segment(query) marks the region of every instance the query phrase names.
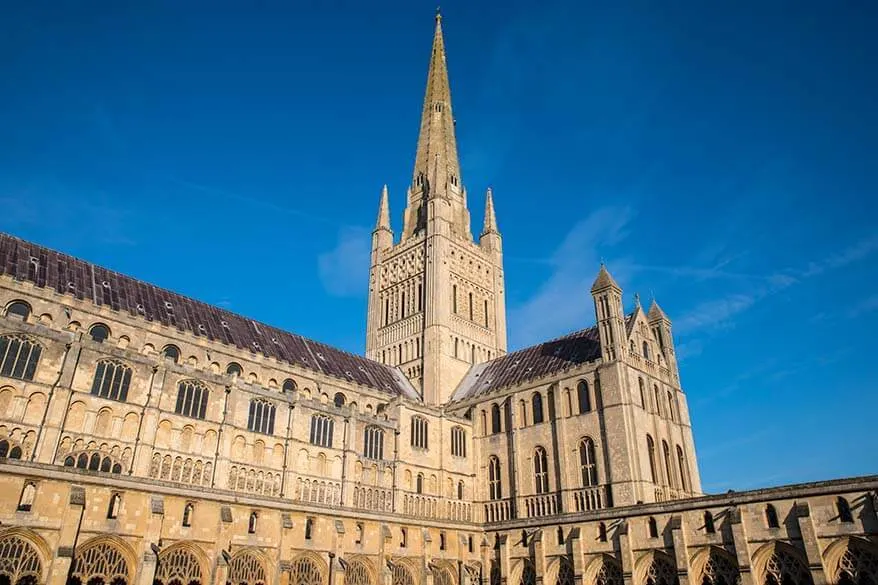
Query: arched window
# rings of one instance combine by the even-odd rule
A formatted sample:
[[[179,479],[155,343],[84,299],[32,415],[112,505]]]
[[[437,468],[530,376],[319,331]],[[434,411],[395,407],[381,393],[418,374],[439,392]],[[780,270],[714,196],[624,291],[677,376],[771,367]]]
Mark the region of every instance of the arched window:
[[[0,375],[28,381],[33,380],[42,351],[42,346],[26,337],[18,335],[5,335],[0,337]]]
[[[472,321],[474,318],[473,297],[473,294],[470,292],[468,296],[469,318]]]
[[[31,308],[29,304],[19,299],[8,304],[6,310],[6,316],[16,316],[26,321],[31,313]]]
[[[383,459],[384,435],[384,431],[380,427],[374,426],[367,426],[364,433],[364,457],[378,460]]]
[[[502,491],[501,472],[500,461],[496,456],[492,456],[489,460],[488,469],[489,467],[489,499],[494,500],[502,499]]]
[[[178,393],[175,408],[175,413],[188,417],[200,419],[205,419],[209,395],[208,389],[202,384],[194,380],[185,380],[178,383]]]
[[[589,487],[598,485],[597,467],[596,463],[594,443],[591,438],[587,437],[580,441],[579,450],[582,485],[584,487]]]
[[[557,579],[555,585],[574,585],[575,582],[574,569],[572,562],[566,557],[561,557]],[[563,528],[559,526],[558,540],[560,545],[564,543],[563,534]]]
[[[654,385],[654,392],[655,410],[656,414],[662,416],[662,404],[661,397],[658,385]]]
[[[454,314],[458,313],[457,290],[457,286],[456,284],[452,286],[452,310]]]
[[[13,533],[0,538],[0,579],[11,585],[35,585],[41,582],[43,571],[43,567],[40,556],[35,546],[27,539]]]
[[[176,346],[172,345],[167,345],[162,349],[162,354],[165,358],[170,360],[175,363],[178,363],[180,356],[180,350]]]
[[[182,527],[191,527],[192,521],[192,517],[194,513],[194,504],[191,502],[189,502],[185,505],[182,520]]]
[[[600,522],[598,529],[598,540],[601,542],[607,542],[607,527],[605,522]]]
[[[588,383],[584,380],[580,380],[577,385],[577,394],[579,410],[580,415],[591,411],[591,403]]]
[[[285,393],[289,393],[295,391],[297,388],[296,384],[294,380],[288,378],[283,382],[282,387],[282,391]]]
[[[676,422],[676,416],[675,412],[674,398],[672,392],[668,390],[667,394],[668,412],[669,417],[672,422]]]
[[[838,496],[836,502],[837,509],[840,522],[846,523],[850,523],[854,521],[850,505],[848,501],[843,496]]]
[[[411,418],[411,446],[416,448],[425,449],[428,447],[428,423],[426,419],[420,416],[416,416]]]
[[[189,549],[183,546],[173,546],[162,551],[159,555],[153,585],[200,585],[204,583],[201,565],[197,556]]]
[[[777,512],[775,508],[772,504],[767,504],[765,508],[765,517],[768,528],[779,528],[779,522]]]
[[[319,446],[331,448],[333,443],[334,420],[330,417],[322,414],[316,414],[311,417],[310,443]]]
[[[521,577],[521,581],[519,585],[536,585],[536,573],[535,568],[533,562],[529,559],[525,559]]]
[[[226,370],[226,374],[231,376],[240,377],[243,372],[242,368],[238,363],[232,362],[228,364]]]
[[[36,492],[36,488],[34,482],[26,482],[21,493],[19,503],[17,507],[17,511],[29,512],[32,508]]]
[[[549,489],[547,453],[542,447],[537,447],[534,452],[533,461],[534,468],[535,488],[536,493],[539,494],[548,493]]]
[[[681,487],[685,491],[689,491],[691,486],[688,474],[688,466],[685,459],[682,448],[678,445],[676,448],[678,463]]]
[[[658,538],[658,531],[656,519],[653,517],[649,517],[648,522],[648,533],[650,538]]]
[[[423,493],[423,484],[424,478],[422,473],[418,473],[416,477],[416,493],[421,494]]]
[[[775,543],[774,550],[765,565],[763,585],[812,585],[813,581],[809,569],[789,545],[785,546],[781,543]]]
[[[334,395],[333,404],[338,408],[345,406],[346,402],[346,397],[342,392],[338,392]]]
[[[312,558],[305,556],[301,556],[291,563],[289,585],[321,585],[326,581],[319,566],[315,562]],[[346,570],[345,575],[345,581],[348,582],[348,575]]]
[[[497,433],[501,432],[501,415],[500,406],[496,403],[491,406],[491,411],[492,433],[496,434]]]
[[[544,421],[542,396],[539,392],[535,392],[532,397],[532,414],[533,424],[538,424]]]
[[[130,571],[127,560],[123,554],[113,543],[100,539],[95,539],[81,548],[77,547],[72,564],[70,575],[71,580],[78,580],[81,584],[94,583],[104,583],[112,585],[129,585]]]
[[[275,405],[267,401],[260,399],[252,399],[250,403],[247,428],[251,431],[266,434],[273,434],[274,430],[276,409]]]
[[[406,548],[407,546],[407,529],[402,527],[400,533],[401,531],[400,546],[402,548]]]
[[[96,324],[91,327],[89,331],[89,335],[94,342],[98,343],[102,343],[110,337],[110,332],[109,328],[105,325],[101,324]]]
[[[463,500],[464,498],[464,483],[463,481],[459,481],[457,485],[457,499],[459,500]]]
[[[456,426],[451,429],[451,456],[466,457],[466,432],[461,426]]]
[[[121,494],[117,493],[113,493],[110,499],[108,507],[107,516],[108,519],[116,519],[118,516],[121,504]]]
[[[677,485],[674,469],[671,463],[671,459],[670,450],[667,442],[663,439],[662,444],[663,456],[664,460],[665,470],[667,477],[668,484],[676,489]]]
[[[246,549],[236,553],[229,564],[227,581],[227,585],[266,585],[268,582],[266,571],[264,565],[258,556],[250,550]]]
[[[649,352],[649,347],[647,342],[643,340],[642,347],[642,352],[643,358],[648,360],[650,359]]]
[[[705,511],[703,516],[705,532],[709,534],[715,533],[715,526],[713,514],[709,511]]]
[[[643,378],[638,378],[641,405],[644,410],[648,410],[648,406],[646,397],[644,381]]]
[[[250,515],[248,525],[248,533],[255,534],[257,529],[258,517],[258,513],[254,511]]]
[[[651,478],[652,483],[657,484],[656,466],[655,457],[655,445],[653,440],[651,436],[647,434],[647,446],[649,463]]]
[[[132,375],[132,369],[126,365],[114,360],[102,360],[97,364],[91,392],[94,395],[119,401],[126,401]]]

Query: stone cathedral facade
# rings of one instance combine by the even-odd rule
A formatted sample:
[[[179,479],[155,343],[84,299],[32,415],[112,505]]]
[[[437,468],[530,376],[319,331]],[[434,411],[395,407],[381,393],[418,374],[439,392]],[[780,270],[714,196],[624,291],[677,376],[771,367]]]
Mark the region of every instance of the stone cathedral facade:
[[[416,156],[399,238],[392,231],[388,191],[382,191],[372,245],[365,358],[344,352],[8,235],[0,235],[0,585],[824,585],[878,585],[877,476],[714,495],[702,493],[689,413],[676,362],[671,321],[657,304],[624,312],[622,290],[602,265],[590,291],[595,310],[595,325],[514,353],[507,353],[502,242],[490,189],[485,196],[485,222],[476,241],[471,233],[467,194],[460,172],[441,24],[437,17]]]

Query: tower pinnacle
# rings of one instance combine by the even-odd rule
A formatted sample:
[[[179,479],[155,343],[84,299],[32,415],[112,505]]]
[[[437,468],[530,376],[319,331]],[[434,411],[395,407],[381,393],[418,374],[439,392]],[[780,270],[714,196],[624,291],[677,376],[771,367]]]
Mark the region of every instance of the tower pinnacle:
[[[386,229],[391,232],[389,204],[388,188],[386,184],[383,186],[380,199],[378,216],[376,224],[376,230],[381,229]]]
[[[483,236],[489,233],[498,233],[497,223],[494,209],[492,189],[489,187],[486,193],[486,198],[484,220],[482,235]]]

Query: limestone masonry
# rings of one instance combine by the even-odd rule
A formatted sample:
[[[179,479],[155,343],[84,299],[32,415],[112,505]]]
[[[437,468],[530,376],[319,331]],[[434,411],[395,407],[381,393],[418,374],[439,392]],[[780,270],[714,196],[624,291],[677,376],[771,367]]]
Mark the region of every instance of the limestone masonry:
[[[671,321],[657,304],[624,313],[621,288],[602,265],[591,290],[596,315],[595,326],[507,354],[502,240],[490,189],[484,197],[485,223],[474,241],[458,157],[441,19],[437,16],[414,169],[398,238],[392,231],[388,191],[382,190],[372,243],[365,357],[354,355],[0,233],[0,585],[289,585],[878,585],[878,476],[706,496],[702,492],[687,402],[677,372]]]

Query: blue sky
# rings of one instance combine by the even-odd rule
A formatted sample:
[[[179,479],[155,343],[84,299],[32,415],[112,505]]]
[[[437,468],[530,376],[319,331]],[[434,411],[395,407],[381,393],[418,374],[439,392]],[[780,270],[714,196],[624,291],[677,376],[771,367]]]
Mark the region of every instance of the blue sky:
[[[874,427],[878,404],[875,330],[878,325],[878,60],[878,5],[871,2],[558,2],[457,2],[442,3],[461,162],[477,231],[481,221],[484,189],[492,185],[505,248],[510,347],[517,348],[593,323],[589,287],[602,257],[624,288],[628,308],[636,290],[646,301],[654,294],[674,322],[684,388],[688,394],[704,488],[712,492],[878,472]],[[363,350],[368,241],[382,184],[389,184],[394,226],[399,231],[405,188],[410,178],[430,48],[434,2],[264,2],[255,10],[242,3],[19,3],[5,7],[0,38],[0,229],[357,353]]]

